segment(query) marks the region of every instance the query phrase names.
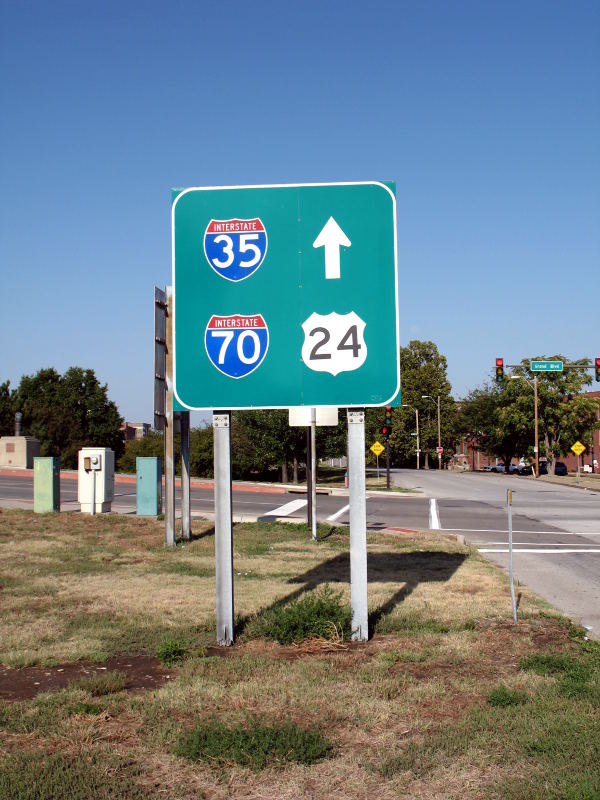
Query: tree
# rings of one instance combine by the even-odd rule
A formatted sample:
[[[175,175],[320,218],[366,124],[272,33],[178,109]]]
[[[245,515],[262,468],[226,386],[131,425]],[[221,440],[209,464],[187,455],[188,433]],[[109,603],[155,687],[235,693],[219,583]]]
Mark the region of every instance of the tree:
[[[531,383],[537,376],[538,410],[538,424],[540,444],[540,450],[552,465],[556,457],[567,453],[576,440],[588,437],[590,431],[597,428],[598,401],[585,396],[582,392],[584,386],[589,385],[592,379],[585,368],[588,359],[572,361],[561,355],[548,357],[540,356],[533,360],[559,360],[573,364],[580,364],[580,368],[569,368],[561,372],[551,372],[531,373],[530,361],[524,359],[521,366],[515,369],[515,374],[527,379]],[[530,430],[534,430],[534,411],[530,388],[529,393],[529,406]],[[525,384],[524,380],[510,382]]]
[[[497,384],[488,384],[473,390],[459,403],[458,426],[460,433],[469,437],[474,447],[483,452],[501,459],[505,465],[506,471],[513,457],[524,453],[530,440],[529,431],[529,421],[520,404],[514,402],[523,388],[512,384],[504,387]]]
[[[10,389],[10,381],[6,381],[0,385],[0,436],[7,435],[14,435],[15,426],[15,420],[14,418],[15,412],[13,400],[14,393]]]
[[[124,448],[120,427],[122,422],[116,404],[109,400],[107,385],[100,385],[93,370],[71,366],[62,377],[54,368],[43,369],[32,376],[23,376],[15,396],[15,407],[23,413],[23,432],[40,439],[42,455],[59,455],[64,468],[76,468],[78,450],[85,446],[110,447],[118,460]]]
[[[305,458],[305,428],[289,427],[288,411],[276,410],[236,411],[232,416],[232,467],[235,477],[247,477],[251,475],[262,475],[280,466],[282,483],[288,482],[288,466]]]
[[[537,378],[540,454],[546,456],[551,464],[557,456],[565,454],[577,438],[587,439],[591,430],[597,428],[598,401],[581,394],[582,388],[592,380],[584,368],[584,360],[580,368],[566,370],[562,373],[531,373],[529,360],[523,360],[521,366],[514,369],[513,375],[521,379],[508,380],[505,384],[487,384],[471,392],[460,404],[460,430],[477,442],[480,449],[503,460],[507,469],[512,457],[534,456],[535,418],[533,379]],[[555,356],[549,359],[540,356],[540,360],[569,360],[562,356]]]
[[[455,402],[451,395],[451,386],[447,378],[447,361],[433,342],[414,340],[400,350],[401,361],[402,403],[410,407],[392,409],[392,433],[390,439],[391,456],[396,463],[416,464],[416,436],[410,435],[416,432],[415,407],[419,413],[420,443],[423,457],[420,462],[428,469],[430,458],[436,461],[438,440],[437,397],[440,396],[441,437],[445,461],[453,452],[457,439]],[[383,413],[382,409],[375,409],[370,412],[369,433],[373,426],[372,420],[377,419],[376,432],[379,437]],[[422,395],[434,398],[433,402]]]

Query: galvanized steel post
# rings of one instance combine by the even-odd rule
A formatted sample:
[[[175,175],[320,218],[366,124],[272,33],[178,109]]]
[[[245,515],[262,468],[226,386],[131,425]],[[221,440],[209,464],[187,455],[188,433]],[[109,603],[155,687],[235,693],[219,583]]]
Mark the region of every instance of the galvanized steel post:
[[[182,501],[181,510],[182,540],[191,540],[191,519],[190,496],[190,411],[184,411],[180,413],[181,458],[181,471]]]
[[[217,643],[221,645],[232,645],[234,638],[234,626],[233,547],[231,481],[230,411],[213,412],[214,446],[214,492],[215,514],[215,553],[216,589]]]
[[[365,445],[365,416],[364,409],[348,409],[348,454],[350,545],[350,565],[352,632],[352,639],[366,641],[368,637],[368,599],[367,576],[366,515]]]
[[[172,286],[167,286],[166,291],[166,391],[164,434],[165,462],[165,545],[171,547],[175,546],[175,487],[174,464],[174,425],[175,421],[173,403],[173,295]]]

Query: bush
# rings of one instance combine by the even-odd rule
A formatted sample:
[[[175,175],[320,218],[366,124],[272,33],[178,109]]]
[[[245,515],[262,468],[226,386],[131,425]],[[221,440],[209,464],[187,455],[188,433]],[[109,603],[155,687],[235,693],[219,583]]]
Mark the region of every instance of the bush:
[[[208,722],[199,721],[194,730],[181,735],[175,746],[175,753],[192,761],[205,761],[224,765],[233,763],[259,771],[272,764],[283,764],[291,761],[307,765],[312,764],[327,757],[332,749],[326,738],[315,728],[303,729],[290,722],[279,724],[268,724],[261,718],[250,718],[247,723],[229,727],[214,717]]]
[[[335,593],[328,585],[321,589],[310,593],[300,599],[287,604],[276,604],[258,615],[248,627],[248,635],[252,638],[262,638],[276,641],[284,645],[298,642],[317,637],[332,640],[351,637],[351,611],[349,605],[342,603],[341,593]]]
[[[179,640],[166,638],[158,646],[156,650],[156,657],[160,660],[163,665],[169,666],[182,660],[185,656],[187,652],[187,648]]]
[[[514,706],[522,705],[527,702],[528,698],[526,693],[516,690],[512,691],[507,689],[503,684],[491,691],[488,696],[488,702],[491,706],[504,708]]]

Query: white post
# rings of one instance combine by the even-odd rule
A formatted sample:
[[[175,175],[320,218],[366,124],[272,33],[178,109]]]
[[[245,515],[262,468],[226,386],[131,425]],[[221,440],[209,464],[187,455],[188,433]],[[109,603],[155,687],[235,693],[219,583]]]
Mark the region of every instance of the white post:
[[[180,413],[181,458],[181,482],[182,490],[181,519],[182,527],[181,531],[183,540],[191,540],[191,518],[190,495],[190,411],[184,411]]]
[[[316,484],[317,480],[316,457],[316,408],[311,408],[311,473],[312,477],[311,488],[311,496],[312,514],[311,518],[312,540],[317,542],[317,522],[316,499]]]
[[[234,627],[233,546],[232,517],[230,428],[230,411],[213,413],[214,443],[214,492],[215,514],[215,550],[217,641],[221,645],[232,645],[234,638]]]
[[[508,488],[507,493],[508,530],[509,540],[509,575],[511,598],[514,624],[517,625],[517,611],[514,587],[513,572],[513,543],[512,538],[513,534],[512,523],[512,490]]]
[[[368,639],[368,597],[367,574],[366,517],[365,445],[365,416],[364,409],[348,409],[348,467],[349,489],[350,551],[350,582],[352,621],[352,639],[365,641]]]
[[[175,486],[174,453],[174,428],[175,416],[173,408],[173,292],[171,286],[166,286],[166,361],[165,367],[166,387],[165,410],[164,444],[165,452],[165,546],[170,547],[175,547]]]

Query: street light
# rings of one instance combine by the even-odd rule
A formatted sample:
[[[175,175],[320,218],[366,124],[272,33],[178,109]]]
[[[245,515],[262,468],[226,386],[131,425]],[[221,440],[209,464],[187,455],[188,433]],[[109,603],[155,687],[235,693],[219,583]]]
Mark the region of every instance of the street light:
[[[421,469],[420,468],[420,449],[419,426],[419,417],[418,408],[412,406],[408,404],[401,404],[401,408],[414,408],[415,412],[416,420],[416,460],[417,470]]]
[[[438,460],[438,467],[441,471],[442,467],[442,456],[441,433],[441,427],[440,404],[440,397],[438,394],[437,398],[437,407],[438,429],[438,446],[437,450]],[[435,404],[436,402],[434,397],[426,395],[421,395],[422,399],[431,399]]]
[[[521,375],[510,375],[511,380],[519,379],[524,380],[527,384],[533,388],[534,394],[534,412],[535,434],[534,448],[535,470],[535,478],[539,478],[539,448],[538,425],[538,405],[537,374],[534,374],[533,383],[523,376]]]

